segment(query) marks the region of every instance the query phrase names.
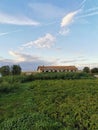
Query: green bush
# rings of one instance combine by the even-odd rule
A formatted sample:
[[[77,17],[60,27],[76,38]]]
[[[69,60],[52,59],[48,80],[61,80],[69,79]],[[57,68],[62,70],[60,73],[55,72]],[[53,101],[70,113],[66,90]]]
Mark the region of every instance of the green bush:
[[[61,72],[63,73],[58,72],[60,73],[54,73],[56,72],[52,73],[41,73],[33,74],[28,76],[24,76],[21,81],[24,82],[26,82],[36,80],[45,80],[60,79],[69,79],[67,80],[72,79],[90,79],[95,78],[90,74],[81,72],[81,73],[76,72],[72,73],[74,72],[65,73]]]
[[[16,83],[11,84],[5,81],[6,82],[2,82],[0,85],[0,93],[7,93],[14,92],[18,89],[20,84]]]

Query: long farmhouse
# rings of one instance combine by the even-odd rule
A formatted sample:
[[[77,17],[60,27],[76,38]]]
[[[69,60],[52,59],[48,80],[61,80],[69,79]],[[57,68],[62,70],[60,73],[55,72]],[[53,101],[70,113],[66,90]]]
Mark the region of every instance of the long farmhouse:
[[[79,70],[74,66],[38,66],[37,71],[40,72],[75,72]]]

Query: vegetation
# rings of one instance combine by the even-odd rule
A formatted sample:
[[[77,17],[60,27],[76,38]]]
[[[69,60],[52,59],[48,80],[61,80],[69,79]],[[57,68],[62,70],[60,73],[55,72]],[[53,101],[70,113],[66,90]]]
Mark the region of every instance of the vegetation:
[[[3,76],[11,75],[10,74],[10,68],[7,64],[7,66],[3,66],[0,68],[0,72],[2,75]]]
[[[90,73],[90,68],[88,67],[84,67],[83,70],[83,72]]]
[[[13,65],[11,69],[12,75],[20,75],[21,73],[21,67],[18,65]]]
[[[98,68],[95,68],[91,69],[91,72],[94,73],[98,73]]]
[[[83,70],[83,72],[94,74],[98,74],[98,68],[96,68],[96,67],[91,69],[88,67],[84,67]]]
[[[27,76],[23,76],[22,78],[22,82],[25,82],[35,80],[46,80],[61,79],[69,79],[67,80],[74,79],[72,80],[77,79],[90,79],[94,78],[93,75],[87,73],[81,72],[77,73],[79,72],[73,72],[75,73],[71,72],[66,73],[62,72],[49,72],[43,73],[45,72],[41,73],[38,73]]]
[[[10,67],[11,66],[5,65],[7,66],[3,66],[0,68],[0,72],[2,76],[13,75],[20,75],[21,73],[21,67],[18,65],[14,65]]]
[[[34,76],[36,77],[36,79],[41,75],[22,76],[12,76],[4,77],[0,78],[0,130],[98,130],[98,81],[96,78],[92,78],[88,79],[84,77],[84,80],[82,73],[81,79],[76,79],[72,80],[66,79],[57,79],[53,80],[53,79],[44,80],[46,78],[47,72],[44,76],[43,80],[33,80]],[[53,77],[56,74],[54,73]]]

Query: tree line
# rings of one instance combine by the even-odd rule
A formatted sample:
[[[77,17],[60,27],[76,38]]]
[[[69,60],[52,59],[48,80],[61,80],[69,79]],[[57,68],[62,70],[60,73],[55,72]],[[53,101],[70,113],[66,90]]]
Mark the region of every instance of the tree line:
[[[10,65],[7,65],[0,67],[0,72],[2,76],[15,75],[20,75],[21,74],[21,70],[22,70],[20,66],[21,65],[16,65],[8,66]]]
[[[98,73],[98,68],[96,68],[96,67],[91,69],[88,67],[84,67],[83,70],[83,72],[90,73]]]
[[[15,75],[20,75],[22,70],[20,66],[21,65],[16,65],[8,66],[10,65],[7,65],[0,67],[0,73],[2,76]],[[98,68],[94,68],[90,69],[89,67],[84,67],[82,71],[88,73],[93,73],[91,74],[95,73],[94,74],[98,73]]]

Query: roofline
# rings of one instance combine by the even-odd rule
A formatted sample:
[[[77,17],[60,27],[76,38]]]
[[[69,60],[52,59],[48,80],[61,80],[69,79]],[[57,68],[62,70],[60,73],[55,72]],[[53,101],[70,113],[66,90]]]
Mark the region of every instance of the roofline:
[[[79,69],[75,66],[38,66],[37,71],[40,67],[40,69],[48,68],[52,69],[50,68],[56,68],[54,69],[59,68],[64,68],[62,69],[66,68],[70,68]]]

